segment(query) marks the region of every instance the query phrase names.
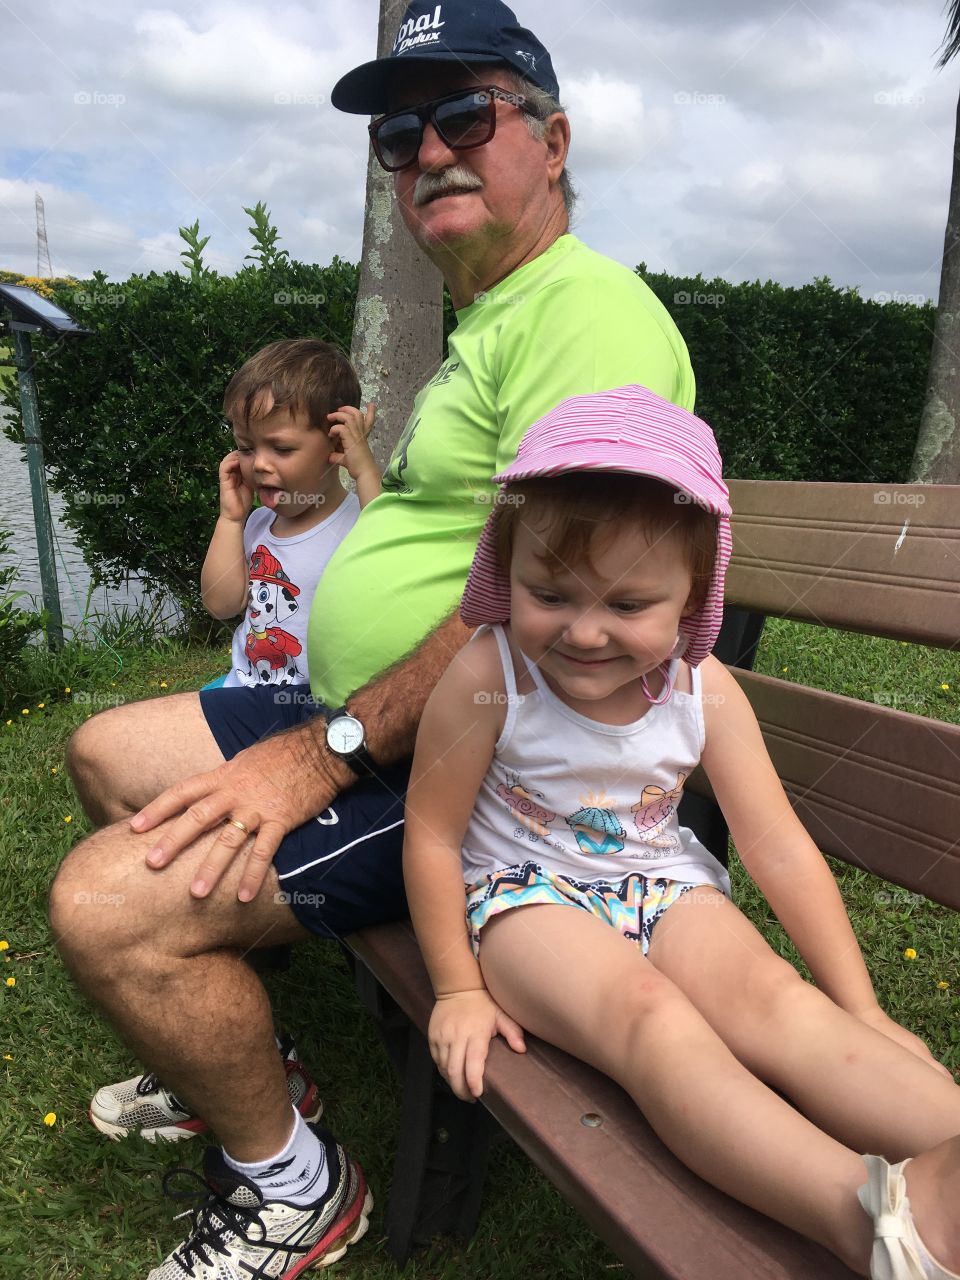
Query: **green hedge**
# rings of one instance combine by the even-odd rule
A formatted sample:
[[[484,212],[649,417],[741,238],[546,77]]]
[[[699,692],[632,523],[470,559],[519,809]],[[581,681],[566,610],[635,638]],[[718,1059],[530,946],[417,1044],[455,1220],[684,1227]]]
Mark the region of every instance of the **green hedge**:
[[[898,482],[907,476],[918,431],[930,356],[935,308],[897,301],[867,302],[854,291],[834,288],[826,278],[795,289],[772,282],[732,284],[722,280],[652,274],[637,268],[672,315],[689,348],[698,388],[697,410],[715,430],[729,477],[795,480]]]
[[[97,578],[114,582],[133,569],[150,585],[170,590],[190,619],[200,616],[199,570],[217,511],[216,463],[231,443],[220,409],[224,384],[243,360],[262,345],[279,337],[318,336],[349,350],[358,269],[335,258],[327,268],[289,261],[276,254],[227,278],[203,271],[198,250],[192,275],[151,274],[112,284],[100,273],[93,280],[57,289],[57,300],[96,336],[52,348],[36,339],[38,387],[51,486],[65,495],[67,518]],[[920,416],[932,332],[933,308],[895,302],[880,305],[819,280],[800,289],[651,274],[639,269],[670,311],[689,345],[698,385],[698,411],[715,427],[730,477],[896,482],[907,474]],[[14,383],[0,392],[7,403],[17,404]],[[193,227],[183,238],[201,244]],[[454,321],[447,299],[446,332]]]

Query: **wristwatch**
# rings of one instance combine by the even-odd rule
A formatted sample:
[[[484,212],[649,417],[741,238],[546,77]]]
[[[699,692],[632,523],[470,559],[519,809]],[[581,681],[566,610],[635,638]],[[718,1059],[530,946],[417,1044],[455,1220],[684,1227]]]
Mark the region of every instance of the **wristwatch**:
[[[341,759],[356,773],[361,776],[375,776],[379,768],[366,748],[363,724],[344,706],[329,714],[326,729],[326,744],[331,753]]]

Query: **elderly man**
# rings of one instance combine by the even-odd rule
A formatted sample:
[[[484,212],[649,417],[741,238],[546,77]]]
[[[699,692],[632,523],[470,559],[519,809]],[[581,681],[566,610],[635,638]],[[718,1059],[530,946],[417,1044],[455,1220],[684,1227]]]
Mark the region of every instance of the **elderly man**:
[[[411,235],[443,272],[458,314],[447,361],[419,394],[376,499],[335,554],[312,606],[309,659],[315,704],[284,703],[263,689],[187,694],[106,712],[88,722],[71,745],[72,773],[91,819],[105,825],[67,857],[52,890],[52,922],[62,954],[77,982],[98,1004],[151,1074],[99,1091],[93,1115],[106,1132],[185,1136],[209,1125],[223,1144],[204,1154],[210,1193],[184,1244],[150,1275],[156,1280],[233,1280],[331,1262],[365,1231],[371,1199],[361,1172],[331,1136],[303,1119],[318,1113],[314,1090],[292,1054],[277,1053],[266,993],[243,957],[253,948],[319,935],[336,938],[364,925],[405,915],[401,862],[403,787],[419,717],[430,688],[469,633],[454,613],[492,493],[490,476],[509,462],[527,425],[566,396],[638,382],[690,408],[694,382],[683,342],[663,308],[634,273],[590,251],[567,231],[572,194],[565,167],[570,132],[548,52],[499,0],[413,0],[390,56],[357,68],[337,83],[332,100],[341,110],[377,115],[370,134],[379,161],[394,174],[396,200]]]

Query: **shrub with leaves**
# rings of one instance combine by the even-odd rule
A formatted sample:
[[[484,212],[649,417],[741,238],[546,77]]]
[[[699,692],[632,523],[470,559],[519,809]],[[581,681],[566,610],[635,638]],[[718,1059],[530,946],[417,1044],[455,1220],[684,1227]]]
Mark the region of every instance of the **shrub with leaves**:
[[[5,708],[17,691],[23,652],[30,637],[38,631],[42,624],[42,616],[33,611],[20,608],[17,602],[26,595],[13,587],[18,573],[16,567],[11,561],[10,532],[0,526],[0,709]]]

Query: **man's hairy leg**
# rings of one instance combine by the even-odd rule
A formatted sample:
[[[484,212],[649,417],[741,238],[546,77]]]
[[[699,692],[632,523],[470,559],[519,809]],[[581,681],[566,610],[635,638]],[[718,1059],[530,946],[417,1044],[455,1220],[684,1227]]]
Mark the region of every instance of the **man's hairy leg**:
[[[233,1157],[246,1162],[266,1159],[282,1149],[290,1134],[292,1117],[283,1068],[276,1047],[268,996],[245,958],[254,948],[300,940],[310,936],[285,904],[277,901],[278,881],[272,868],[258,897],[246,904],[236,900],[241,864],[231,866],[217,890],[201,901],[189,895],[190,880],[216,835],[205,834],[173,864],[156,872],[143,863],[150,836],[136,836],[124,821],[94,834],[68,854],[51,890],[51,921],[56,943],[78,986],[101,1007],[127,1045],[187,1106],[206,1121]]]
[[[101,712],[84,723],[73,735],[67,749],[67,766],[85,812],[97,827],[131,816],[168,787],[185,778],[218,767],[224,759],[201,710],[197,693],[185,693],[127,704]]]

